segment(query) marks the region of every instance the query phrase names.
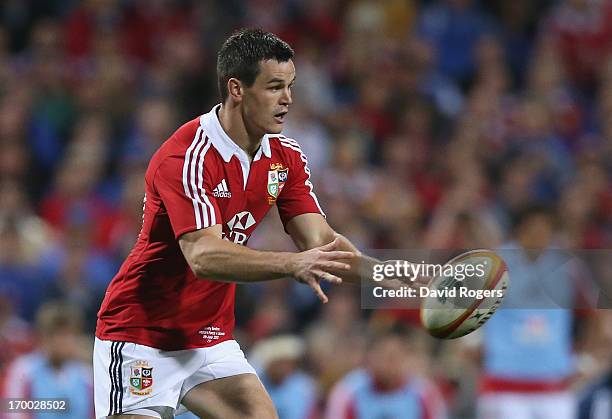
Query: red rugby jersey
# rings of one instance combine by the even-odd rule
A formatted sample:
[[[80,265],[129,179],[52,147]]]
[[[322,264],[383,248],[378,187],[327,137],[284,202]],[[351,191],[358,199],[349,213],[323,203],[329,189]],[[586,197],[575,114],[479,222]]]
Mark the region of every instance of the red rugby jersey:
[[[235,284],[196,278],[182,254],[177,238],[184,233],[222,223],[223,237],[243,246],[272,205],[277,205],[284,225],[295,215],[307,213],[322,213],[313,191],[306,159],[297,142],[281,135],[266,135],[251,164],[244,151],[233,142],[221,127],[217,115],[219,104],[208,113],[183,125],[164,143],[151,159],[145,178],[146,183],[143,225],[135,246],[108,287],[98,317],[96,336],[101,339],[127,341],[167,350],[176,350],[210,346],[232,338],[234,323],[234,302]]]

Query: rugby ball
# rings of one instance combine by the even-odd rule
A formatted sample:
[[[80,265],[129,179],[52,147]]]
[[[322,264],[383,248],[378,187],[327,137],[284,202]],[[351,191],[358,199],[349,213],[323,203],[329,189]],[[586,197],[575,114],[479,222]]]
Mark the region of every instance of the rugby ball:
[[[452,339],[464,336],[479,328],[491,317],[502,302],[509,285],[509,276],[507,266],[504,260],[494,252],[489,250],[474,250],[459,255],[442,265],[440,274],[432,279],[427,286],[422,288],[420,294],[422,298],[420,310],[421,321],[424,328],[434,337],[445,339]]]

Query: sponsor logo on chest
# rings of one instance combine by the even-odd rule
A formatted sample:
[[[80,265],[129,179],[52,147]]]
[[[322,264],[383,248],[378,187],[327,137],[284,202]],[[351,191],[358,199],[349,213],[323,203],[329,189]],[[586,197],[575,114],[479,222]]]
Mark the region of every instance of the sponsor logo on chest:
[[[229,230],[228,234],[223,233],[222,237],[237,244],[244,245],[249,237],[247,231],[257,223],[253,215],[247,211],[243,211],[236,214],[226,223]]]
[[[275,203],[284,185],[288,178],[288,173],[289,169],[283,167],[282,163],[272,163],[268,172],[267,185],[268,198],[268,202],[271,206]]]
[[[232,195],[228,188],[225,178],[213,189],[213,196],[217,198],[231,198]]]

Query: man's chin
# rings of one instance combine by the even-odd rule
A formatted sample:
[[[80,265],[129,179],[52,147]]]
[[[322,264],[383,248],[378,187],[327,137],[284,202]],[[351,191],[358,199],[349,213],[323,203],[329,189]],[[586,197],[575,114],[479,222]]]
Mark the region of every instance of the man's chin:
[[[271,124],[268,128],[267,133],[270,134],[279,134],[282,132],[283,128],[283,124]]]

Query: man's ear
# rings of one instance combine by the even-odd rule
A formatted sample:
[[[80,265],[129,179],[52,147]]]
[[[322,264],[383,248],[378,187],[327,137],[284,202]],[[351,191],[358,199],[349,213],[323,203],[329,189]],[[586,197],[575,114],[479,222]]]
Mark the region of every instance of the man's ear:
[[[234,78],[230,78],[227,83],[228,97],[232,99],[233,101],[237,102],[241,102],[244,92],[242,84],[238,79]]]

